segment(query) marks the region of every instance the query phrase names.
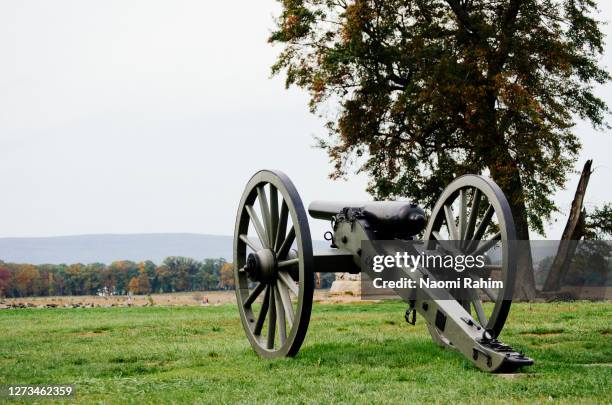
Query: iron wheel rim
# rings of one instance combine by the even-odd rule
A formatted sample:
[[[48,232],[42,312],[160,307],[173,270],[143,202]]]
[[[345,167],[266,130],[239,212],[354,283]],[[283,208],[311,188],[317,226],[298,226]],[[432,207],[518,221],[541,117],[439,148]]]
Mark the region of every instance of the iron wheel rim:
[[[234,270],[237,302],[243,328],[252,347],[260,356],[266,358],[289,357],[296,355],[304,341],[310,318],[314,289],[313,257],[310,233],[306,212],[296,188],[288,177],[280,171],[262,170],[254,175],[247,183],[238,208],[234,237]],[[274,258],[274,275],[269,275],[267,279],[255,282],[246,270],[249,250],[256,253],[266,250],[272,251]],[[248,236],[250,225],[256,232],[261,246],[255,246]],[[253,214],[256,201],[259,205],[260,211],[259,225],[255,225]],[[255,300],[264,294],[258,316],[254,308]],[[286,247],[287,239],[291,239],[292,229],[296,250]],[[270,344],[270,325],[274,325]],[[295,280],[295,290],[288,285]],[[262,200],[267,207],[268,213],[262,207]],[[289,310],[287,303],[287,296],[291,302]],[[285,216],[285,230],[281,228]],[[292,264],[280,267],[284,263],[292,262]],[[258,282],[253,289],[248,287]],[[282,322],[285,326],[283,334]],[[292,293],[295,301],[291,300]],[[265,312],[261,321],[262,312]],[[266,330],[264,337],[264,325]]]
[[[488,204],[481,219],[483,224],[489,209],[494,210],[485,229],[491,225],[493,216],[497,219],[498,232],[494,236],[498,235],[501,242],[501,279],[503,283],[503,288],[497,290],[495,296],[491,297],[492,291],[484,292],[494,303],[493,309],[487,317],[485,313],[486,324],[483,323],[476,307],[478,304],[474,303],[476,317],[485,329],[492,331],[496,338],[501,333],[511,306],[514,288],[517,262],[516,257],[516,234],[514,222],[509,204],[502,190],[490,179],[482,176],[472,175],[464,175],[454,180],[443,192],[434,207],[423,236],[427,249],[432,249],[435,242],[439,237],[439,231],[444,225],[448,226],[449,215],[447,212],[448,206],[452,206],[458,199],[461,213],[457,219],[452,213],[452,221],[458,220],[458,224],[454,224],[458,232],[464,232],[456,240],[463,240],[466,236],[479,241],[482,236],[475,235],[480,231],[480,227],[477,223],[478,215],[471,225],[470,235],[471,212],[474,207],[470,205],[470,216],[466,218],[465,210],[468,203],[468,191],[472,192],[472,205],[476,197],[476,189],[480,195],[476,208],[477,214],[483,206],[483,196]],[[482,310],[482,302],[476,297],[479,302]],[[449,228],[449,234],[453,234]]]

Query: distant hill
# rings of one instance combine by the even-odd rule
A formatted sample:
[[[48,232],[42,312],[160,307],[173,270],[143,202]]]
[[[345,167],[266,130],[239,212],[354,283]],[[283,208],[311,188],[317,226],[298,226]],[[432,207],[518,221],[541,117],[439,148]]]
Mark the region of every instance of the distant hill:
[[[39,264],[84,263],[92,263],[97,262],[109,264],[117,260],[128,260],[137,261],[150,260],[158,264],[165,258],[169,256],[185,256],[200,260],[207,258],[224,258],[231,262],[233,240],[232,236],[179,233],[164,233],[160,234],[106,234],[48,237],[0,238],[0,260],[7,262]]]
[[[167,256],[183,256],[201,260],[207,258],[223,258],[232,262],[233,237],[225,235],[214,235],[183,233],[160,233],[158,234],[109,234],[42,237],[0,238],[0,260],[7,262],[19,263],[42,264],[103,263],[108,264],[117,260],[126,260],[139,261],[150,260],[159,265]],[[322,241],[313,241],[313,247],[319,248],[326,247],[329,243]]]

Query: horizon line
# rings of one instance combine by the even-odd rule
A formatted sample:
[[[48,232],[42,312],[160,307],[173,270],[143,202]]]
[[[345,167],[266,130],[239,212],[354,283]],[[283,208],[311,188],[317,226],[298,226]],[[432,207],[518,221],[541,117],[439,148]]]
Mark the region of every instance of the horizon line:
[[[60,235],[38,236],[0,236],[0,239],[35,239],[58,238],[80,237],[103,236],[145,236],[168,235],[182,235],[205,236],[228,237],[233,238],[233,235],[227,235],[207,233],[185,232],[136,232],[134,233],[96,233],[76,234]]]

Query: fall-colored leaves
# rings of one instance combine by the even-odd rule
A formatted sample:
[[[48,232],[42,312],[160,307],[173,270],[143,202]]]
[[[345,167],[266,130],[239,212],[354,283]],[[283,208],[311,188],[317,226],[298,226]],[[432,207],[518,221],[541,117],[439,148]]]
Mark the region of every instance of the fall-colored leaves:
[[[522,237],[528,237],[527,226],[542,233],[544,221],[557,209],[551,197],[565,182],[580,149],[580,140],[570,131],[577,117],[588,120],[596,127],[604,126],[608,110],[605,102],[593,93],[593,83],[606,83],[610,76],[599,64],[603,35],[595,15],[595,3],[546,0],[509,1],[505,2],[437,0],[425,2],[410,0],[355,0],[351,1],[287,0],[282,2],[282,12],[269,41],[283,46],[273,70],[276,75],[285,71],[287,85],[298,85],[311,93],[310,109],[325,118],[329,137],[319,137],[319,145],[326,149],[334,166],[333,177],[342,177],[351,169],[368,173],[370,180],[369,191],[377,198],[409,197],[431,207],[447,183],[463,173],[480,173],[493,176],[510,199]]]
[[[0,297],[44,296],[57,295],[91,295],[100,293],[109,294],[125,294],[129,292],[136,294],[144,294],[162,292],[226,289],[233,288],[233,265],[222,259],[207,259],[200,261],[183,257],[169,257],[160,265],[147,261],[137,263],[130,261],[116,261],[109,265],[98,263],[89,264],[55,265],[39,265],[7,263],[0,262]]]

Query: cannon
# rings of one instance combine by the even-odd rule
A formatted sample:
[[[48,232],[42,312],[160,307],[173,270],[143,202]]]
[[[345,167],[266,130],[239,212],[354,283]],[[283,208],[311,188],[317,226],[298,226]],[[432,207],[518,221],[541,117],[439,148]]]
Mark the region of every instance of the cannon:
[[[458,255],[462,252],[485,252],[498,243],[497,261],[486,266],[488,271],[504,282],[502,288],[469,288],[469,296],[455,294],[454,290],[394,288],[395,292],[409,304],[405,316],[408,321],[418,313],[425,321],[434,342],[443,347],[459,351],[477,367],[488,372],[507,372],[533,364],[533,360],[498,340],[510,310],[517,266],[517,253],[515,229],[510,207],[502,191],[491,179],[476,175],[464,175],[452,181],[442,193],[427,220],[424,210],[416,204],[400,201],[344,202],[313,201],[307,210],[313,219],[330,221],[332,228],[326,238],[330,243],[328,248],[314,252],[306,210],[293,183],[284,173],[274,170],[262,170],[253,175],[246,185],[238,207],[233,244],[233,256],[236,298],[242,325],[252,348],[263,358],[291,357],[297,354],[305,338],[309,324],[315,286],[315,272],[340,272],[359,273],[364,271],[363,243],[382,241],[413,241],[421,233],[421,248],[426,251]],[[415,280],[434,277],[431,270],[422,266],[416,271],[405,271],[405,276]],[[445,244],[444,241],[460,241],[456,244]]]

